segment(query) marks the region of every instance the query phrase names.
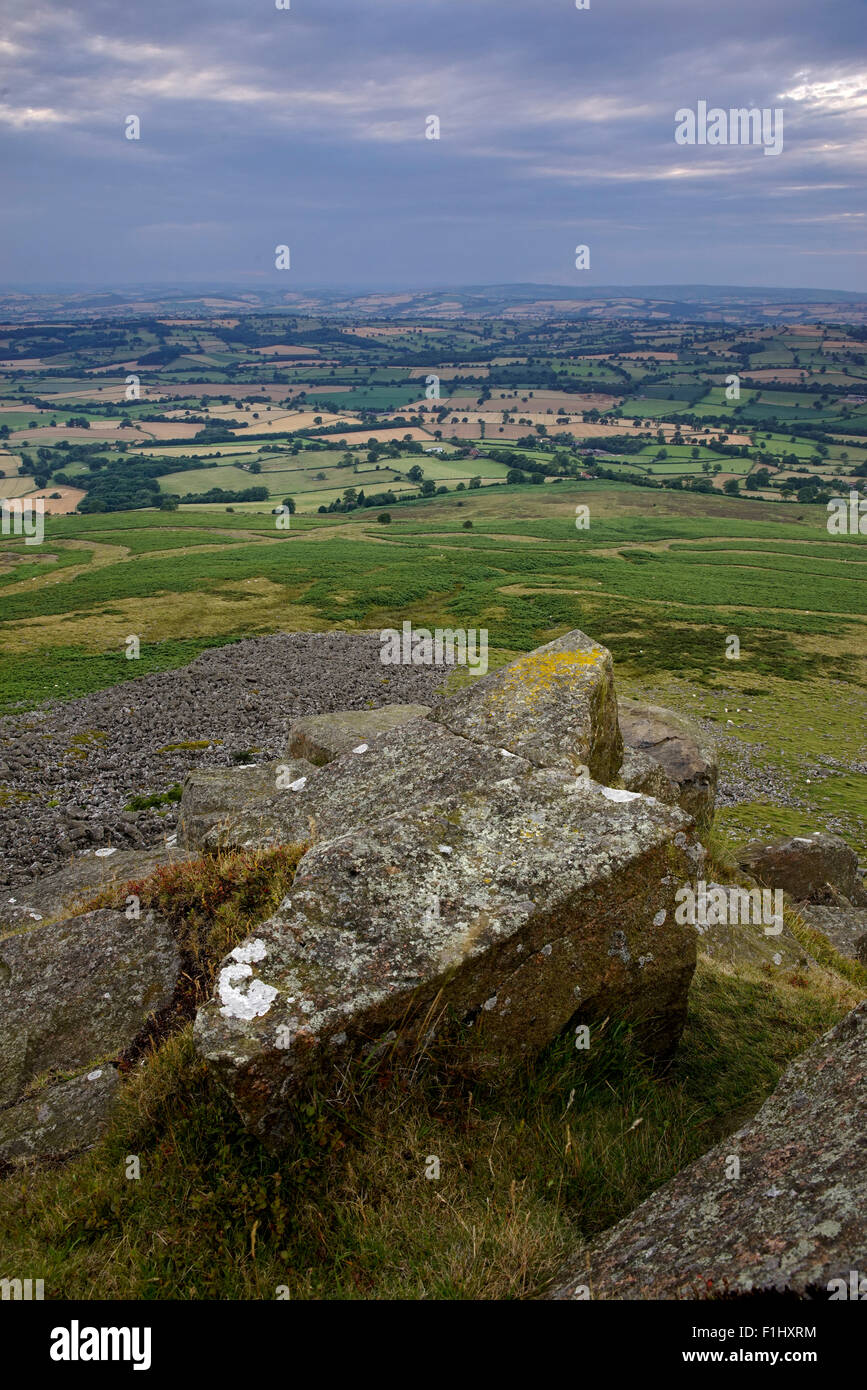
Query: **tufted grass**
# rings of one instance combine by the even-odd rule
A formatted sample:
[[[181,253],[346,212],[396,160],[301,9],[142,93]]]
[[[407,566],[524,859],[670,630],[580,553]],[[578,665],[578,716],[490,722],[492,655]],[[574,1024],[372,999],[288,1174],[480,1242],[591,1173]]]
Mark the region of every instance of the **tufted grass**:
[[[855,979],[829,947],[820,972],[789,976],[742,969],[737,975],[700,958],[681,1047],[667,1070],[655,1070],[640,1054],[628,1028],[609,1018],[594,1025],[586,1053],[561,1038],[515,1075],[475,1076],[452,1054],[385,1057],[376,1069],[354,1066],[311,1087],[295,1101],[288,1149],[274,1157],[243,1129],[227,1097],[194,1052],[189,1012],[177,1011],[164,1029],[139,1042],[111,1128],[96,1149],[57,1168],[10,1172],[0,1182],[0,1238],[5,1276],[44,1278],[47,1297],[111,1299],[515,1299],[537,1293],[580,1244],[626,1214],[651,1191],[753,1114],[790,1061],[867,994],[867,971]],[[268,913],[291,882],[299,850],[270,856],[237,854],[172,866],[115,894],[138,891],[144,903],[169,915],[193,975],[205,986],[223,952]],[[141,1177],[128,1177],[131,1156],[139,1159]],[[435,1157],[440,1177],[427,1178]]]

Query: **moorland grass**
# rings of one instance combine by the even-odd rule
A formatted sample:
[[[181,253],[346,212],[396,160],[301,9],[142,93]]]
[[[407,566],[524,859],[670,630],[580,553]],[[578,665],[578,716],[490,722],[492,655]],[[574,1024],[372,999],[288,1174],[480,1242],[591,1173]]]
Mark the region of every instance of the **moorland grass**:
[[[0,1249],[19,1277],[42,1277],[49,1298],[368,1299],[515,1299],[538,1293],[564,1259],[757,1110],[788,1062],[867,994],[867,971],[847,968],[825,943],[821,971],[802,976],[745,969],[737,974],[700,958],[681,1046],[667,1070],[654,1069],[642,1056],[629,1029],[610,1018],[593,1025],[589,1050],[577,1052],[571,1037],[555,1040],[540,1057],[511,1074],[477,1075],[461,1065],[459,1054],[431,1050],[321,1077],[294,1099],[288,1148],[272,1155],[243,1129],[229,1100],[194,1051],[189,1006],[208,987],[216,962],[290,886],[298,851],[277,851],[282,857],[233,855],[171,867],[135,887],[144,901],[170,917],[197,986],[161,1029],[139,1042],[112,1127],[96,1149],[57,1168],[10,1172],[0,1182]],[[131,1177],[130,1157],[139,1159],[140,1177]]]

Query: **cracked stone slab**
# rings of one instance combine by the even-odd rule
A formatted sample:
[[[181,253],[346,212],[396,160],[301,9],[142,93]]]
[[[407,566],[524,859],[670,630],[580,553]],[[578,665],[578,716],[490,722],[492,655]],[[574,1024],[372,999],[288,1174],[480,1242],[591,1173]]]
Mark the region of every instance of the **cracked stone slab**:
[[[745,1296],[789,1291],[801,1297],[828,1297],[828,1283],[867,1270],[867,1231],[864,1220],[867,1191],[864,1139],[867,1129],[867,1004],[861,1004],[788,1068],[777,1087],[751,1122],[679,1173],[577,1257],[547,1297],[565,1300],[587,1298],[622,1300],[691,1299],[729,1293]],[[739,1178],[732,1177],[732,1157],[739,1159]]]
[[[311,763],[300,759],[282,763],[272,762],[250,766],[199,768],[189,773],[183,782],[178,824],[178,842],[189,849],[202,848],[210,832],[219,830],[222,823],[236,814],[266,803],[276,795],[281,784],[286,787],[317,772]]]
[[[425,718],[431,713],[431,707],[418,704],[390,705],[370,710],[351,710],[303,717],[295,722],[290,729],[288,751],[290,757],[304,759],[316,765],[326,764],[341,754],[382,734],[416,719]]]
[[[54,1069],[65,1072],[84,1066],[93,1058],[116,1054],[134,1038],[151,1014],[170,1004],[180,972],[180,959],[169,926],[150,910],[130,921],[122,911],[101,909],[68,920],[0,938],[0,1106],[15,1101],[35,1078]]]
[[[416,719],[379,736],[317,769],[307,764],[309,775],[296,776],[297,764],[290,764],[282,777],[282,790],[219,818],[203,840],[206,848],[266,848],[281,844],[315,843],[348,833],[353,827],[384,818],[407,807],[452,795],[456,787],[487,785],[504,778],[529,772],[530,764],[503,751],[476,745],[425,719]]]
[[[227,1088],[246,1124],[275,1147],[294,1087],[319,1057],[374,1045],[403,1028],[409,1011],[423,1012],[434,1003],[466,1027],[460,1048],[482,1065],[508,1065],[536,1053],[577,1017],[610,1014],[635,1021],[648,1052],[663,1054],[674,1048],[684,1024],[688,988],[696,960],[696,930],[674,922],[675,891],[696,874],[704,853],[687,832],[690,822],[679,809],[557,770],[535,770],[399,812],[307,851],[291,891],[276,913],[224,961],[215,997],[197,1013],[196,1044]]]
[[[610,785],[619,770],[622,754],[611,654],[581,631],[576,630],[475,681],[437,707],[432,717],[454,733],[478,743],[505,748],[539,767],[558,767],[577,773],[584,765],[596,781]]]

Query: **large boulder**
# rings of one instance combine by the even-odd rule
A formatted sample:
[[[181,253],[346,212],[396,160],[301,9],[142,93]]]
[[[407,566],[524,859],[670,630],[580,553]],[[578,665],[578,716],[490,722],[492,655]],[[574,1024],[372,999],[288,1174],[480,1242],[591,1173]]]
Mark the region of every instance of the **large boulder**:
[[[0,895],[0,933],[33,926],[59,918],[74,915],[78,909],[103,890],[147,877],[159,868],[191,858],[190,854],[171,846],[146,851],[128,850],[113,850],[109,853],[98,852],[78,857],[54,873],[46,875],[17,889],[4,890]]]
[[[829,888],[835,890],[856,907],[867,907],[867,892],[859,875],[857,855],[841,837],[818,830],[809,836],[795,836],[770,842],[759,840],[751,841],[738,853],[738,861],[742,870],[764,885],[783,890],[796,900],[824,902]]]
[[[865,1272],[864,1210],[867,1203],[867,1169],[864,1152],[867,1117],[867,1004],[862,1004],[792,1065],[753,1120],[666,1183],[627,1217],[583,1250],[549,1296],[556,1299],[662,1300],[791,1293],[801,1297],[847,1296],[851,1271]]]
[[[306,763],[307,772],[296,776],[300,765],[293,762],[282,771],[280,791],[245,806],[240,792],[235,807],[218,816],[214,797],[213,826],[199,842],[207,848],[264,848],[280,844],[315,843],[345,834],[357,826],[381,819],[406,807],[449,797],[457,787],[487,785],[509,775],[530,770],[527,762],[505,752],[462,740],[430,720],[415,719],[343,754],[317,770]],[[190,825],[184,805],[189,791],[195,792],[202,774],[196,773],[185,783],[182,817]]]
[[[304,717],[296,721],[290,729],[288,750],[290,757],[307,760],[316,766],[326,764],[341,754],[411,721],[428,716],[431,711],[429,706],[414,704],[402,705],[389,705],[371,710],[352,710]]]
[[[823,934],[834,948],[842,955],[867,965],[867,909],[854,907],[847,903],[832,906],[807,903],[798,903],[797,911],[807,926]]]
[[[676,889],[694,877],[704,853],[687,832],[690,822],[678,809],[559,770],[532,770],[483,786],[453,773],[451,794],[394,814],[310,849],[300,863],[293,889],[276,914],[224,960],[214,999],[199,1011],[194,1030],[198,1049],[221,1077],[246,1123],[269,1144],[278,1145],[293,1090],[314,1064],[412,1032],[462,1024],[461,1054],[481,1065],[507,1066],[535,1054],[560,1031],[582,1019],[606,1013],[633,1020],[649,1053],[670,1053],[682,1030],[696,955],[696,931],[674,921]]]
[[[437,707],[432,717],[456,735],[478,743],[507,750],[540,767],[557,767],[576,773],[584,766],[596,781],[610,785],[620,769],[622,750],[610,652],[577,629],[475,681]]]
[[[0,1107],[20,1100],[28,1086],[44,1073],[71,1073],[119,1053],[132,1041],[151,1015],[170,1004],[180,972],[180,959],[169,927],[149,910],[131,921],[122,911],[102,909],[52,925],[41,925],[0,938]]]
[[[625,750],[635,750],[659,765],[667,780],[675,787],[677,803],[701,825],[709,823],[713,815],[718,775],[718,761],[714,745],[695,722],[671,710],[620,696],[618,700],[619,722]]]
[[[112,1065],[103,1064],[57,1084],[40,1089],[32,1096],[0,1112],[0,1165],[40,1159],[64,1157],[92,1146],[104,1132],[112,1111],[120,1084],[119,1074]]]
[[[203,847],[211,831],[217,830],[234,814],[240,812],[249,813],[276,795],[280,785],[287,787],[315,771],[311,764],[301,759],[281,764],[274,762],[246,766],[201,768],[192,771],[184,778],[178,821],[178,842],[189,849]]]
[[[616,782],[618,786],[653,797],[667,804],[679,804],[679,788],[667,775],[660,764],[640,749],[625,746],[622,762]]]

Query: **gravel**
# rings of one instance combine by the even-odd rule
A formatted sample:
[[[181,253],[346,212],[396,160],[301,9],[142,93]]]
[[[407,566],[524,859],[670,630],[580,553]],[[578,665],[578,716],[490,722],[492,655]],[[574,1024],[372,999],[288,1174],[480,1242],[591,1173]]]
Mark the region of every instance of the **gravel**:
[[[45,704],[37,710],[0,719],[0,885],[22,884],[57,868],[75,855],[101,848],[142,848],[160,845],[173,833],[177,819],[177,804],[133,812],[126,808],[133,797],[166,792],[194,768],[285,757],[290,723],[302,715],[399,703],[434,704],[447,672],[443,667],[382,666],[379,634],[338,633],[295,633],[256,638],[205,652],[189,665],[176,671],[148,675],[70,702]],[[207,747],[167,749],[167,745],[205,741]]]

